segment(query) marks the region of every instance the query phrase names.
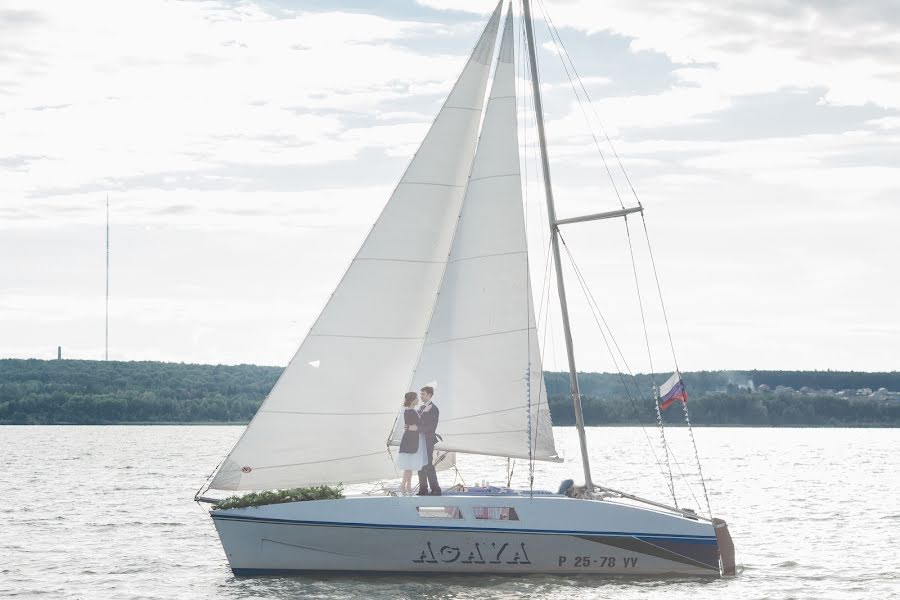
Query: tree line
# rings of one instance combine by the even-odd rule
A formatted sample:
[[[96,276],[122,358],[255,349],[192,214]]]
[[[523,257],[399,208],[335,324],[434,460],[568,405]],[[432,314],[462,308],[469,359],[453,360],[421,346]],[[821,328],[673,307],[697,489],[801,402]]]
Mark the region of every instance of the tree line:
[[[247,423],[284,369],[277,367],[246,365],[225,366],[175,363],[59,360],[55,361],[0,359],[0,424],[94,424],[211,422],[222,423]],[[900,373],[772,371],[707,371],[682,374],[690,396],[689,407],[692,424],[772,426],[900,426],[900,398],[888,394],[840,396],[820,391],[801,394],[787,390],[759,392],[760,387],[829,390],[871,388],[900,393]],[[638,375],[633,379],[606,373],[581,373],[579,378],[585,422],[589,425],[654,423],[656,416],[653,389],[664,381],[670,374]],[[551,416],[556,425],[570,425],[575,422],[566,373],[547,372],[545,378]],[[685,415],[678,404],[661,413],[667,424],[683,424]]]

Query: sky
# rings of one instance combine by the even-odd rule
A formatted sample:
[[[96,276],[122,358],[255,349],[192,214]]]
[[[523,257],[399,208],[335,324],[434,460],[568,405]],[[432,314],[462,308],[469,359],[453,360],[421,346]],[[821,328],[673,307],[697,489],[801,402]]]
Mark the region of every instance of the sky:
[[[61,345],[64,357],[98,359],[105,355],[105,199],[110,201],[109,359],[284,365],[288,362],[381,210],[457,76],[495,3],[490,0],[298,1],[120,1],[44,2],[0,0],[0,357],[53,358]],[[682,370],[727,369],[900,370],[900,249],[900,4],[894,1],[796,1],[542,0],[534,5],[550,161],[559,217],[599,212],[642,203],[678,364]],[[566,226],[562,235],[632,370],[668,370],[674,366],[641,218]],[[543,297],[547,235],[531,111],[521,112],[520,143],[535,297]],[[571,266],[564,260],[579,369],[611,371],[613,364]],[[558,308],[541,321],[546,368],[566,368]],[[545,7],[592,101],[580,106],[547,29]],[[643,307],[651,353],[648,358],[640,312]]]

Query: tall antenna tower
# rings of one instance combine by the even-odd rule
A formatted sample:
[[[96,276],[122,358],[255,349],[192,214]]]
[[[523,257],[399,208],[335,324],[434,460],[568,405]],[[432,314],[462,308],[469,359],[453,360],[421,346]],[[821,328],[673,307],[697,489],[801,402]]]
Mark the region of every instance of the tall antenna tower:
[[[109,355],[108,350],[109,316],[109,255],[110,251],[109,240],[109,199],[107,194],[106,201],[106,283],[105,306],[105,360],[108,361]]]

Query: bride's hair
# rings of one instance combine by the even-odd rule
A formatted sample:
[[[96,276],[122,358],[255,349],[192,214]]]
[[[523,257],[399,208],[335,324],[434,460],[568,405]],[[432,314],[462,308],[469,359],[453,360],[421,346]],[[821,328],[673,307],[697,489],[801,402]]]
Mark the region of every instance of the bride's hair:
[[[404,406],[408,408],[414,405],[418,398],[416,392],[407,392],[404,397]]]

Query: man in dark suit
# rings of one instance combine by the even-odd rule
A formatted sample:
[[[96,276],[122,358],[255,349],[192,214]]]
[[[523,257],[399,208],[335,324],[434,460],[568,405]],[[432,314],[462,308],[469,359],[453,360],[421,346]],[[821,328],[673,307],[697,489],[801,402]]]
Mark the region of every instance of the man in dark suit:
[[[441,490],[437,479],[436,472],[433,462],[434,447],[438,439],[436,432],[439,419],[439,409],[432,401],[434,391],[431,386],[426,386],[420,389],[420,397],[423,403],[418,412],[420,417],[419,432],[425,436],[428,463],[418,472],[419,480],[419,495],[441,495]]]

